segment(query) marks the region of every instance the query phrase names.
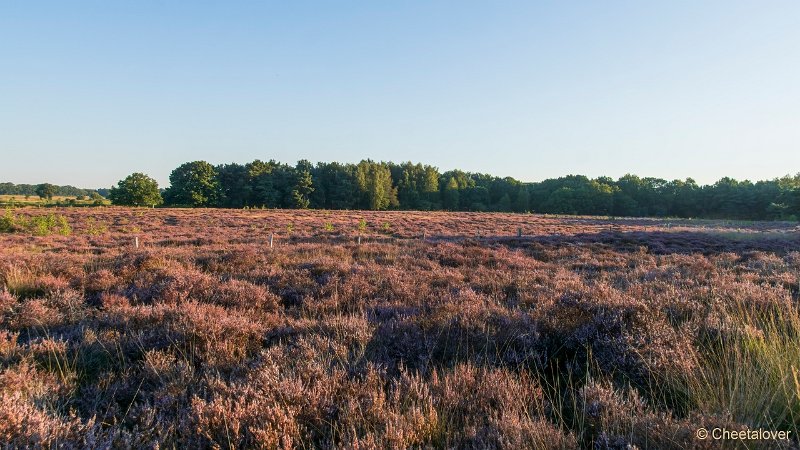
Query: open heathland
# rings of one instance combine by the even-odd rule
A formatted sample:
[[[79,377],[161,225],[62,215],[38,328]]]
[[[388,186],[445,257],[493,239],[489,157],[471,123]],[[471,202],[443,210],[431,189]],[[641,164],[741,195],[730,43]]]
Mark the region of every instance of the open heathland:
[[[15,447],[112,448],[670,448],[797,448],[800,428],[800,230],[795,223],[593,218],[491,213],[177,209],[23,208],[7,211],[0,223],[0,443]],[[699,429],[789,431],[789,439],[728,442],[697,438]]]

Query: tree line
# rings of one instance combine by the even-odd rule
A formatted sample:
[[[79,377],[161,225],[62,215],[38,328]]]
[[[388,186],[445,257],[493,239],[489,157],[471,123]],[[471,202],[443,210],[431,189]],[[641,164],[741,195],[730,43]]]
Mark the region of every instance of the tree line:
[[[152,178],[140,173],[131,174],[110,190],[109,197],[114,204],[148,206],[248,208],[311,208],[330,209],[487,211],[622,216],[715,218],[753,220],[796,220],[800,215],[800,174],[764,181],[740,181],[726,177],[710,185],[699,185],[692,179],[674,180],[626,175],[616,180],[608,177],[590,178],[580,175],[573,175],[526,184],[513,178],[454,170],[443,172],[432,166],[409,162],[399,164],[364,160],[356,164],[300,161],[294,166],[274,161],[256,160],[246,164],[230,163],[215,166],[205,161],[187,162],[171,172],[169,188],[161,190]]]
[[[68,185],[66,186],[61,186],[45,183],[35,185],[31,184],[17,184],[6,182],[0,183],[0,195],[31,196],[38,196],[44,198],[51,198],[55,196],[78,197],[90,197],[98,193],[97,190],[87,189],[83,189]]]

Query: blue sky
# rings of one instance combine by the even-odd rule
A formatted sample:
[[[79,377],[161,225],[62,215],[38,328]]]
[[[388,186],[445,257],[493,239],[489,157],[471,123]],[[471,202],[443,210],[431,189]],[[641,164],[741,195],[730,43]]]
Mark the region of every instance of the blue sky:
[[[363,159],[426,162],[444,170],[459,168],[532,181],[574,173],[617,177],[628,173],[672,179],[690,177],[707,184],[725,175],[743,179],[766,179],[800,171],[800,1],[543,2],[404,1],[400,2],[169,2],[168,1],[4,2],[0,5],[0,181],[24,183],[50,182],[88,187],[109,186],[133,171],[143,171],[166,185],[170,171],[184,161],[203,159],[215,163],[273,159],[294,164],[298,159],[353,162]]]

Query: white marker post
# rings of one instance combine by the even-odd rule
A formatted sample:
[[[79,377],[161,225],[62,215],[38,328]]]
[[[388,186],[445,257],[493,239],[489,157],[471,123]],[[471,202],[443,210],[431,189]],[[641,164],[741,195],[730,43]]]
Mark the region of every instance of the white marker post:
[[[273,248],[273,233],[270,233],[269,242],[269,247],[272,248]]]
[[[139,247],[139,240],[138,236],[135,236],[134,239],[134,245],[137,250]]]

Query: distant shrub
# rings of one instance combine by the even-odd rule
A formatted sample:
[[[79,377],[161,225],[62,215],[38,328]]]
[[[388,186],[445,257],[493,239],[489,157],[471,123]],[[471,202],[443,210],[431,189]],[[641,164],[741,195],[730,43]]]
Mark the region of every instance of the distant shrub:
[[[122,227],[121,232],[126,233],[137,234],[142,232],[141,228],[137,226],[129,226],[131,227],[124,226],[126,227]]]
[[[101,221],[96,221],[94,218],[90,217],[86,219],[87,228],[86,229],[87,234],[92,235],[98,235],[106,233],[108,231],[108,227],[105,223]]]

